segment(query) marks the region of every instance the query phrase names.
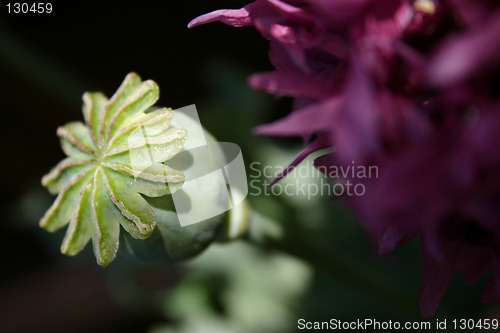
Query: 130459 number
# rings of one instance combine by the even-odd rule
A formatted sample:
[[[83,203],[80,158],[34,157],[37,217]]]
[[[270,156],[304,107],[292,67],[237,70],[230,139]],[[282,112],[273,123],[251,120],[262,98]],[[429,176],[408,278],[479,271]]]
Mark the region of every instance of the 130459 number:
[[[456,319],[452,321],[454,326],[455,331],[458,329],[463,330],[497,330],[499,327],[499,323],[498,319]]]
[[[25,3],[21,3],[15,2],[17,3],[9,3],[6,5],[8,10],[8,14],[27,14],[31,13],[40,14],[45,14],[43,13],[50,14],[53,10],[52,3],[31,3],[33,4]]]

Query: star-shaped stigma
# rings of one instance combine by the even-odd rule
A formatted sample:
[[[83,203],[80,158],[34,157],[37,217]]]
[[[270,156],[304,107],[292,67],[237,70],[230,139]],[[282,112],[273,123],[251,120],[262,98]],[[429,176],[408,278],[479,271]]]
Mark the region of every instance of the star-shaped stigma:
[[[182,148],[186,139],[187,131],[169,126],[174,113],[170,108],[150,109],[159,97],[159,89],[156,83],[150,80],[142,82],[140,77],[134,73],[129,73],[115,94],[109,100],[101,93],[84,93],[83,98],[84,104],[83,111],[85,122],[71,122],[57,129],[57,134],[61,140],[61,146],[67,157],[42,178],[42,184],[53,194],[59,195],[40,221],[40,226],[49,231],[55,231],[69,224],[61,248],[62,253],[72,256],[80,252],[91,239],[98,265],[105,266],[116,258],[119,242],[120,226],[134,238],[145,239],[153,232],[156,224],[155,214],[142,195],[153,197],[168,195],[181,187],[184,181],[183,173],[173,169],[162,163],[176,155]]]

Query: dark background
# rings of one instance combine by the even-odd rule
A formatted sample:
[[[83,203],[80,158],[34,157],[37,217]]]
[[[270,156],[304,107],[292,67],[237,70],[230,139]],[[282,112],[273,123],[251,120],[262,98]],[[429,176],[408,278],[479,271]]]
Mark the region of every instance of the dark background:
[[[154,79],[162,89],[159,105],[177,108],[196,103],[202,124],[221,141],[231,141],[241,146],[248,165],[259,146],[273,142],[283,147],[298,146],[301,141],[254,138],[251,127],[281,117],[289,108],[290,103],[249,89],[244,81],[251,73],[272,69],[267,58],[267,43],[254,28],[231,28],[217,22],[188,31],[187,23],[198,15],[220,8],[238,8],[247,3],[242,1],[53,1],[53,14],[7,14],[6,0],[0,2],[0,149],[2,159],[0,163],[0,254],[0,332],[147,332],[153,323],[170,321],[155,309],[155,298],[136,294],[119,278],[124,274],[133,275],[136,282],[154,294],[156,289],[175,284],[184,274],[182,265],[162,267],[138,266],[132,269],[120,257],[106,269],[97,267],[89,248],[76,258],[66,258],[57,251],[64,231],[50,234],[37,227],[37,222],[53,199],[40,185],[41,176],[64,157],[55,133],[57,127],[67,122],[81,119],[81,96],[84,91],[102,91],[110,97],[128,72],[135,71],[144,79]],[[328,267],[315,267],[315,283],[305,304],[299,314],[309,313],[311,318],[329,319],[333,309],[343,311],[343,318],[362,318],[371,315],[394,319],[419,319],[418,294],[421,270],[417,240],[382,258],[374,252],[361,229],[349,214],[338,215],[338,207],[325,198],[325,219],[337,219],[335,224],[329,223],[326,230],[306,231],[297,229],[296,234],[307,238],[307,231],[326,248],[335,250],[341,258],[347,253],[360,258],[373,273],[362,276],[368,286],[362,286],[356,281],[344,287],[350,277]],[[498,317],[498,307],[478,304],[483,282],[472,288],[465,288],[461,277],[456,277],[437,314],[441,318]],[[391,300],[407,296],[408,315],[394,314],[398,306],[382,307],[386,293],[366,292],[375,278],[395,287]],[[300,213],[296,207],[286,207],[285,222],[292,226]],[[300,245],[295,251],[300,255]]]

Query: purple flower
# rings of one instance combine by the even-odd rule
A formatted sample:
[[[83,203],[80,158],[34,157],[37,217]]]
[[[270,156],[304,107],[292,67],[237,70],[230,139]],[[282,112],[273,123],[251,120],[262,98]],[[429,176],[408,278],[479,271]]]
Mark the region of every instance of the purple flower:
[[[220,10],[195,18],[188,27],[215,21],[238,27],[252,25],[270,42],[269,57],[276,71],[256,74],[249,78],[250,86],[276,95],[294,97],[294,109],[287,117],[258,127],[255,133],[278,136],[301,136],[308,145],[290,166],[289,171],[312,152],[325,147],[335,147],[335,152],[319,157],[314,163],[323,170],[333,166],[356,164],[379,167],[379,178],[361,180],[366,189],[365,195],[344,197],[345,202],[356,210],[361,222],[378,241],[380,253],[387,252],[417,236],[421,238],[424,273],[420,298],[421,310],[425,316],[433,315],[457,268],[470,285],[492,269],[494,274],[483,292],[482,302],[500,301],[500,140],[500,5],[494,0],[258,0],[238,10]]]

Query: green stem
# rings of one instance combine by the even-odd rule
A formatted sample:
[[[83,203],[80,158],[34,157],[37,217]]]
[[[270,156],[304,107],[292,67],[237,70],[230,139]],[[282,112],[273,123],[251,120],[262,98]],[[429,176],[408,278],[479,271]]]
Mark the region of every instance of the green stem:
[[[422,318],[418,306],[418,300],[414,295],[398,284],[394,284],[392,278],[374,274],[371,270],[355,259],[351,259],[342,254],[342,256],[333,253],[301,237],[288,233],[282,234],[276,232],[276,228],[261,227],[265,219],[267,225],[270,221],[268,217],[264,218],[257,213],[252,212],[250,219],[250,230],[247,235],[246,240],[254,244],[274,249],[291,255],[301,259],[309,263],[315,267],[320,267],[327,270],[329,274],[341,280],[348,285],[363,292],[367,296],[389,306],[393,307],[403,314],[411,317]],[[279,223],[271,221],[278,226]]]

